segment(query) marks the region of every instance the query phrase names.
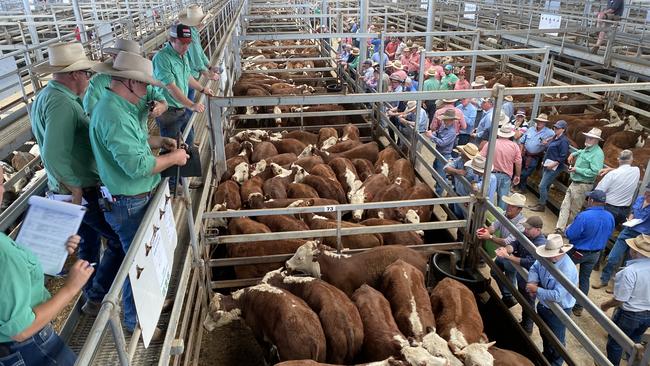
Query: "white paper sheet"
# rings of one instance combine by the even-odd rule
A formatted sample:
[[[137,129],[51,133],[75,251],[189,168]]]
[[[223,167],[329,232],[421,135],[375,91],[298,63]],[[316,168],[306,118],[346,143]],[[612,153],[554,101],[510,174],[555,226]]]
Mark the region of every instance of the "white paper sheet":
[[[627,227],[633,227],[643,222],[645,220],[637,219],[633,219],[626,222],[622,224]]]
[[[543,163],[543,166],[547,168],[552,170],[556,170],[559,165],[558,162],[550,159],[546,159]]]
[[[61,271],[68,255],[65,244],[71,235],[76,234],[86,211],[85,207],[64,202],[47,199],[43,197],[33,196],[29,198],[30,207],[16,239],[17,244],[26,246],[33,252],[39,260],[43,268],[44,274],[55,275]]]

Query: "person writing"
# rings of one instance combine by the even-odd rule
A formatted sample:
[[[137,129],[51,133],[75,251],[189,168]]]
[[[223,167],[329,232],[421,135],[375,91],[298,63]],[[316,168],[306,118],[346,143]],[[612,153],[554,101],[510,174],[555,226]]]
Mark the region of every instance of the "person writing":
[[[54,331],[50,323],[79,293],[95,270],[86,260],[78,260],[70,267],[65,286],[52,297],[45,287],[43,270],[35,255],[28,249],[19,245],[6,235],[0,233],[0,266],[3,278],[0,282],[0,364],[33,366],[52,365],[74,365],[76,356]],[[79,235],[72,235],[65,244],[69,254],[73,254],[79,245],[80,239]],[[0,202],[4,193],[4,178],[0,174]]]

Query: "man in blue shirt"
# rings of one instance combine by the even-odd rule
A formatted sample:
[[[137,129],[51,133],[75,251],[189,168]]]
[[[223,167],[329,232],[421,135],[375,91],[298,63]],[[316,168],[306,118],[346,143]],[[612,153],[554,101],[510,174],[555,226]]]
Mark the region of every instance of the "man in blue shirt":
[[[565,341],[566,326],[561,321],[552,311],[549,307],[551,303],[555,302],[568,314],[577,301],[551,274],[538,259],[532,265],[528,275],[527,292],[539,301],[537,308],[538,314],[551,330],[560,342],[564,345]],[[564,244],[560,234],[549,234],[545,245],[537,247],[536,251],[539,256],[546,258],[571,282],[576,286],[578,282],[578,272],[574,263],[566,254],[573,246]],[[564,363],[559,352],[553,347],[548,339],[542,335],[543,341],[543,354],[552,366],[560,366]]]
[[[628,250],[628,246],[625,240],[637,237],[642,234],[650,235],[650,183],[645,188],[644,193],[637,198],[632,207],[632,212],[628,218],[628,222],[623,224],[625,227],[620,233],[614,245],[607,258],[607,264],[603,269],[600,277],[601,283],[598,285],[594,284],[591,288],[599,289],[607,286],[613,272],[619,265],[624,258]]]
[[[588,208],[578,214],[573,222],[567,229],[565,233],[573,247],[568,253],[575,264],[580,266],[579,271],[579,289],[588,296],[590,276],[592,271],[600,256],[600,252],[604,249],[615,227],[614,217],[609,211],[605,210],[606,198],[605,192],[597,190],[586,193]],[[576,303],[573,309],[573,314],[581,317],[583,309],[581,305]]]
[[[502,111],[508,118],[508,120],[511,120],[514,115],[514,108],[513,97],[510,95],[508,95],[504,97],[504,101],[502,105]]]
[[[476,114],[477,116],[477,109],[471,102],[470,98],[465,98],[460,100],[456,107],[463,113],[467,127],[461,130],[458,137],[457,145],[466,145],[470,140],[470,132],[474,129]]]
[[[543,158],[542,169],[543,169],[542,178],[539,185],[539,202],[535,205],[528,208],[532,211],[544,212],[549,191],[551,185],[555,179],[565,168],[565,162],[569,154],[569,142],[565,132],[568,126],[566,121],[562,120],[558,120],[554,126],[554,136],[547,144],[546,152]]]
[[[464,145],[459,145],[452,150],[460,154],[457,157],[450,159],[444,168],[445,173],[446,173],[453,177],[454,187],[456,193],[461,196],[470,195],[471,187],[463,183],[458,177],[463,175],[471,184],[476,176],[472,168],[465,166],[466,162],[471,161],[479,152],[477,146],[471,143]],[[462,219],[465,217],[465,213],[460,204],[454,204],[450,207],[458,219]]]
[[[457,135],[454,125],[457,119],[455,111],[453,109],[449,109],[439,118],[444,122],[435,133],[429,130],[425,134],[436,146],[437,151],[443,156],[445,160],[442,160],[437,158],[434,160],[433,167],[445,181],[446,175],[444,170],[447,160],[451,158],[451,153],[455,143]],[[439,197],[443,191],[442,185],[436,183],[436,191]]]
[[[543,156],[549,141],[555,136],[554,131],[545,126],[549,122],[546,114],[541,114],[534,119],[535,123],[535,128],[528,128],[525,134],[520,138],[519,142],[521,146],[523,158],[522,171],[520,178],[520,183],[516,186],[516,190],[522,192],[526,191],[526,186],[527,178],[534,172],[538,165],[540,160]]]
[[[481,100],[481,104],[480,105],[483,112],[481,118],[476,126],[475,131],[471,136],[475,138],[475,142],[481,149],[482,145],[481,142],[489,139],[491,124],[492,126],[493,106],[494,102],[492,98],[486,98]]]

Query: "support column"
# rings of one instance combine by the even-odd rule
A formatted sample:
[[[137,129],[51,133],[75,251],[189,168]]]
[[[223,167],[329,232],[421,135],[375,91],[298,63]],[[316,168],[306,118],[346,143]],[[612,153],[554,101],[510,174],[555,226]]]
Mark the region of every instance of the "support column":
[[[369,25],[368,22],[369,0],[360,0],[360,33],[367,33]],[[358,65],[361,65],[367,57],[367,38],[360,38],[360,56],[359,54],[360,59]]]
[[[24,10],[27,22],[28,30],[31,40],[31,45],[37,45],[40,43],[37,32],[36,27],[34,24],[34,19],[32,16],[29,0],[23,0]],[[41,50],[34,50],[35,56],[37,61],[43,61],[43,56]],[[27,43],[25,46],[28,47]]]
[[[434,26],[435,4],[435,0],[428,0],[427,19],[426,32],[433,32]],[[426,38],[425,49],[426,52],[431,51],[432,47],[433,36],[427,34]]]
[[[79,31],[80,37],[81,42],[85,44],[88,41],[83,20],[83,19],[79,5],[79,0],[72,0],[72,5],[77,25]]]
[[[550,49],[546,46],[546,50],[539,72],[537,86],[540,87],[544,85],[548,64],[549,63]],[[536,92],[534,97],[533,104],[531,112],[531,118],[538,115],[539,107],[541,96],[539,92]]]

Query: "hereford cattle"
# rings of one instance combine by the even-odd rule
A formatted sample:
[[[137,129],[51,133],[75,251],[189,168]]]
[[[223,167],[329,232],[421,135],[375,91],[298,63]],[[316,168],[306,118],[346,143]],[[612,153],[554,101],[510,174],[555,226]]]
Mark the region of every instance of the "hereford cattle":
[[[319,198],[318,192],[312,187],[306,184],[300,183],[290,183],[287,187],[287,198]]]
[[[343,292],[327,282],[311,277],[302,277],[290,276],[280,270],[276,270],[268,273],[262,281],[290,292],[305,301],[318,316],[325,335],[327,347],[327,361],[336,364],[350,364],[362,347],[364,337],[363,332],[364,328],[358,311],[354,304]]]
[[[330,180],[339,183],[339,182],[335,173],[331,167],[329,165],[325,164],[317,164],[310,169],[312,170],[308,170],[310,174],[322,177]]]
[[[231,179],[235,181],[240,184],[249,178],[249,166],[248,161],[245,157],[241,156],[237,156],[226,160],[226,171],[221,178],[221,182]]]
[[[326,151],[330,153],[341,153],[349,150],[355,147],[362,145],[361,141],[355,140],[345,140],[347,141],[338,142],[331,146],[326,146],[324,145],[321,149],[321,150]]]
[[[336,366],[336,365],[320,363],[312,360],[293,360],[279,363],[274,366]],[[391,357],[387,359],[380,361],[370,363],[358,364],[353,365],[355,366],[407,366],[407,364],[400,360]]]
[[[270,199],[263,201],[260,205],[255,207],[251,207],[252,209],[267,208],[275,208],[296,207],[306,207],[311,206],[315,203],[313,199],[290,199],[286,198],[284,199]]]
[[[309,172],[311,174],[316,174],[312,172],[312,169],[316,166],[324,163],[321,157],[317,156],[309,156],[311,157],[307,157],[299,158],[290,165],[293,166],[299,166],[303,168]]]
[[[374,174],[374,169],[372,164],[368,160],[364,159],[352,159],[353,165],[354,165],[358,175],[359,179],[363,182],[371,175]]]
[[[320,197],[335,200],[342,205],[347,203],[346,195],[341,184],[337,181],[333,181],[323,177],[315,175],[309,174],[305,176],[300,182],[314,188],[318,195],[319,196],[314,198]]]
[[[338,132],[335,128],[325,127],[319,130],[317,147],[322,148],[325,146],[333,146],[338,139]]]
[[[463,362],[458,359],[452,352],[450,349],[447,341],[441,337],[434,331],[432,331],[425,335],[421,343],[424,348],[432,355],[441,357],[445,358],[448,362],[448,366],[464,366]]]
[[[527,358],[516,352],[492,346],[488,348],[488,352],[494,357],[494,366],[534,366],[534,363]]]
[[[242,318],[251,329],[257,340],[262,344],[269,342],[277,348],[280,360],[303,359],[311,359],[321,362],[326,360],[326,343],[325,336],[318,317],[303,300],[287,291],[265,284],[261,284],[236,291],[230,296],[215,294],[210,303],[209,315],[204,323],[206,329],[210,331],[228,324],[235,320]]]
[[[271,178],[264,181],[263,186],[264,195],[270,198],[275,199],[287,199],[287,188],[289,184],[293,181],[293,177],[290,175],[288,176],[276,176]]]
[[[225,146],[225,152],[226,160],[232,158],[236,156],[240,153],[241,149],[241,145],[238,141],[234,141],[227,143]]]
[[[256,221],[266,225],[273,232],[300,231],[306,231],[310,228],[302,221],[290,215],[264,215],[262,216],[257,216]]]
[[[387,176],[382,174],[373,174],[365,180],[361,187],[350,196],[350,204],[360,204],[366,202],[373,202],[378,193],[390,184]],[[363,214],[363,210],[353,210],[353,219],[357,221],[361,221]]]
[[[276,148],[273,143],[267,141],[263,141],[255,145],[253,152],[251,156],[251,162],[257,163],[258,161],[280,154]]]
[[[414,231],[394,231],[396,232],[381,233],[384,245],[393,245],[397,244],[408,245],[420,245],[424,244],[422,237]],[[368,226],[398,225],[402,222],[391,220],[375,218],[370,218],[360,222],[361,225]]]
[[[264,181],[262,177],[258,176],[254,176],[243,183],[240,190],[242,202],[242,206],[248,208],[261,207],[264,200],[264,194],[263,187]]]
[[[341,141],[354,140],[360,141],[360,136],[359,129],[355,126],[351,124],[346,124],[342,129],[342,134]]]
[[[346,158],[338,158],[331,160],[328,164],[332,169],[336,175],[337,181],[341,184],[347,195],[348,198],[361,187],[363,182],[359,178],[355,167],[351,160]]]
[[[336,114],[326,117],[319,117],[303,116],[302,121],[305,126],[316,126],[325,124],[330,125],[339,125],[348,123],[347,116],[337,115]],[[344,107],[340,105],[314,105],[310,106],[293,108],[293,112],[328,112],[345,111]],[[300,125],[300,118],[295,118],[290,121],[294,124]]]
[[[279,165],[282,166],[289,165],[296,161],[297,159],[297,155],[293,153],[284,153],[266,158],[265,159],[266,163],[270,165],[270,164],[274,163]]]
[[[344,248],[351,249],[370,248],[383,245],[383,237],[379,234],[359,234],[355,235],[346,235],[341,237],[341,246]],[[311,230],[332,229],[337,228],[337,223],[335,219],[329,219],[323,216],[311,214],[304,214],[302,217]],[[323,245],[333,247],[337,247],[337,240],[335,236],[331,236],[322,238]],[[341,228],[349,228],[364,227],[362,225],[341,221]]]
[[[424,274],[426,271],[427,265],[425,256],[418,252],[407,247],[396,245],[375,247],[354,255],[338,254],[330,247],[319,246],[315,240],[306,243],[297,250],[294,256],[287,261],[285,266],[290,273],[296,273],[301,272],[324,280],[340,289],[349,296],[364,283],[377,288],[384,270],[396,260],[401,259],[417,268]]]
[[[226,209],[237,210],[241,209],[242,205],[242,200],[239,191],[239,185],[232,180],[228,180],[219,184],[213,195],[212,200],[213,206],[213,210],[217,211],[221,211]]]
[[[398,184],[405,189],[409,188],[415,184],[415,173],[410,161],[406,159],[402,158],[396,161],[391,165],[389,173],[389,180],[393,183]]]
[[[385,187],[376,194],[372,202],[386,202],[402,200],[405,196],[405,190],[403,186],[393,183]],[[368,210],[367,215],[369,218],[373,218],[377,217],[381,219],[396,220],[401,220],[400,212],[397,208],[389,207],[388,208],[378,209],[372,209]]]
[[[399,213],[398,216],[404,218],[406,222],[413,223],[427,222],[431,220],[432,206],[430,205],[423,205],[421,206],[411,206],[401,207],[397,209]],[[404,200],[412,200],[429,199],[434,197],[433,192],[429,186],[425,183],[417,183],[405,192]]]
[[[413,337],[420,341],[426,334],[435,330],[436,326],[435,321],[426,287],[423,273],[412,265],[401,260],[397,260],[386,268],[382,276],[380,288],[382,293],[386,298],[390,304],[393,316],[400,331],[407,337]]]
[[[329,153],[326,151],[316,151],[317,154],[323,158],[326,163],[338,157],[350,159],[361,158],[369,160],[372,163],[376,162],[379,151],[377,143],[375,141],[363,144],[341,153]]]
[[[437,333],[450,343],[449,345],[453,352],[456,353],[469,345],[487,339],[483,333],[483,323],[473,293],[466,286],[459,282],[450,278],[445,278],[436,285],[432,292],[430,297],[432,308],[437,324]]]
[[[295,139],[300,141],[306,145],[312,145],[316,146],[318,143],[318,135],[310,132],[299,130],[294,130],[289,132],[282,132],[282,138],[290,138]]]
[[[364,339],[362,353],[365,359],[369,361],[378,361],[391,356],[403,358],[409,365],[438,366],[447,366],[447,361],[443,358],[433,356],[420,346],[411,346],[399,330],[391,313],[390,305],[381,293],[365,284],[354,292],[352,299],[359,310],[364,327]]]
[[[375,170],[374,169],[375,173],[379,173],[383,174],[388,177],[391,167],[397,160],[401,158],[400,154],[392,147],[389,146],[383,150],[378,154],[378,158],[374,166]]]
[[[296,139],[288,138],[284,138],[278,141],[271,141],[278,151],[280,153],[292,153],[296,155],[296,156],[300,155],[303,151],[305,149],[306,145],[300,141]]]

